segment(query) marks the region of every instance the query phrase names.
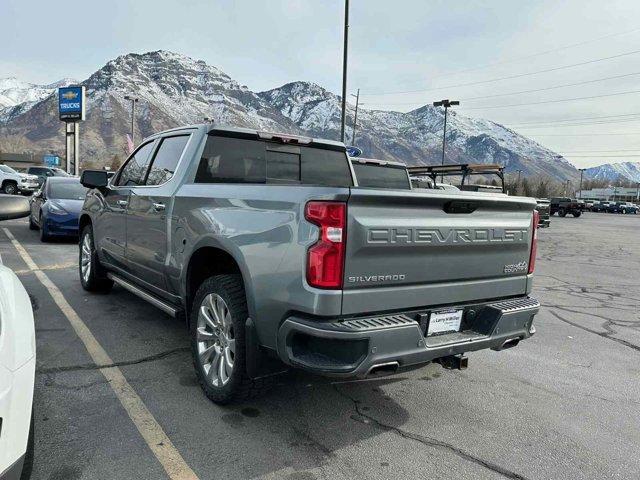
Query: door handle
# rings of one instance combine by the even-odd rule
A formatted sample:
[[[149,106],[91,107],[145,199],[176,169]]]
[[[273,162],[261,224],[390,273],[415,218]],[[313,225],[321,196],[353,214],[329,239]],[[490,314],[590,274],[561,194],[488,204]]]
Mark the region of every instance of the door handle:
[[[161,203],[154,203],[153,206],[155,211],[164,211],[166,207],[165,208],[165,204]]]
[[[126,200],[118,200],[118,205],[122,207],[126,207],[128,205],[128,201]]]

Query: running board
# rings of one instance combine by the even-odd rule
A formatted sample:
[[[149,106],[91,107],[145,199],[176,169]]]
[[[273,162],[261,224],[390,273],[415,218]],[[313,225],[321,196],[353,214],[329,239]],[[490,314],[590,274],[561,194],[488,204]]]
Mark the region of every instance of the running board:
[[[163,301],[141,289],[130,282],[118,276],[111,273],[107,273],[107,277],[120,286],[168,314],[174,317],[177,317],[179,310],[175,307]]]

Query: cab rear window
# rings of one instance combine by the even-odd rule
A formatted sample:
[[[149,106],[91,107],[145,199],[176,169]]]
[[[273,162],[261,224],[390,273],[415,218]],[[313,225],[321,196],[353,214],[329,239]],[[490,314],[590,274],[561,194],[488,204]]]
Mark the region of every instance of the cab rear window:
[[[411,189],[410,181],[407,172],[404,168],[394,167],[369,163],[361,163],[353,161],[353,166],[358,185],[359,187],[398,189]]]
[[[346,152],[313,147],[282,144],[262,140],[217,136],[208,137],[195,178],[195,183],[242,183],[265,184],[297,184],[344,187],[353,185]]]

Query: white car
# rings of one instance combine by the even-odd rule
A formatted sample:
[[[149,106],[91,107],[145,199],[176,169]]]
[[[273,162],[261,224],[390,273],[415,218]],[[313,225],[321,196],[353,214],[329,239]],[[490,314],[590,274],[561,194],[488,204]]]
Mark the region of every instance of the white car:
[[[30,474],[33,458],[33,399],[36,359],[35,331],[32,306],[28,295],[17,276],[8,268],[0,264],[0,480],[27,479]],[[0,195],[0,220],[23,217],[29,215],[29,205],[26,198],[6,195]]]
[[[5,165],[0,165],[0,189],[2,193],[11,194],[23,193],[24,194],[30,194],[39,188],[39,180],[36,175],[26,174],[18,172],[11,168]]]

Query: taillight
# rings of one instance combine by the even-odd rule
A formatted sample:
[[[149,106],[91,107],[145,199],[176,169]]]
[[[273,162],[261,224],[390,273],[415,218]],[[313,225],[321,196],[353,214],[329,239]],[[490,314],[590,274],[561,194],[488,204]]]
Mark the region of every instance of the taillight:
[[[533,211],[532,238],[532,243],[530,255],[528,273],[530,274],[534,272],[537,250],[538,233],[539,219],[539,212],[536,210]]]
[[[311,201],[306,204],[305,213],[306,220],[318,226],[320,230],[318,241],[308,249],[306,275],[308,284],[314,287],[329,289],[342,289],[345,251],[346,204],[339,202]]]

